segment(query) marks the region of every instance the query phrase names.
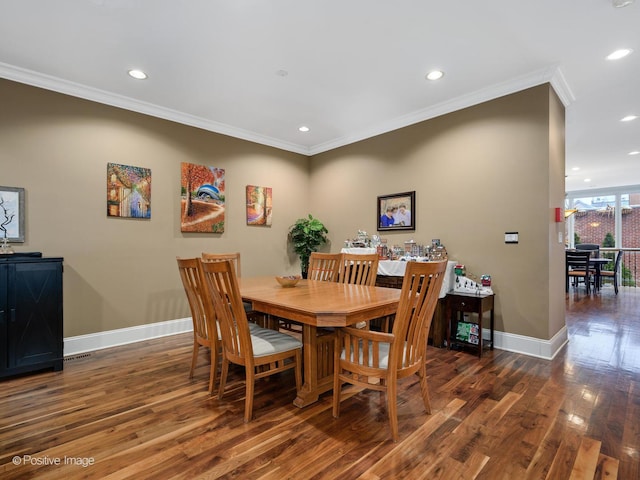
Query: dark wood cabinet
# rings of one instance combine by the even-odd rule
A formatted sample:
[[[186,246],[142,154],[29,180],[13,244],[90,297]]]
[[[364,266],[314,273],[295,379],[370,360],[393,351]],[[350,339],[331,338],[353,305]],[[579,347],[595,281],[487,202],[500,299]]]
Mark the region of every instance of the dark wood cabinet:
[[[34,256],[22,256],[16,254],[0,257],[0,378],[51,368],[57,371],[63,369],[63,347],[62,258],[45,258]]]
[[[446,297],[446,316],[448,321],[447,332],[447,342],[448,348],[461,347],[470,347],[476,351],[480,358],[482,355],[483,349],[486,345],[493,351],[494,339],[494,294],[486,295],[480,295],[449,292]],[[476,341],[462,340],[457,337],[458,325],[462,323],[472,325],[478,330],[473,335]],[[490,337],[488,342],[483,341],[483,329],[486,328],[486,323],[483,327],[483,316],[484,312],[490,312]],[[469,318],[469,321],[464,321],[464,313],[475,314],[475,318]]]

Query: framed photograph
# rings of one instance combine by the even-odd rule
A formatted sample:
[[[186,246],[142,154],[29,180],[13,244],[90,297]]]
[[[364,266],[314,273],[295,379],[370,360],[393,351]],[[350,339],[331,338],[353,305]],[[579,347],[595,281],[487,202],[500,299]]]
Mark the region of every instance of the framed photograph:
[[[407,192],[389,195],[378,196],[377,209],[377,219],[378,231],[402,230],[415,230],[415,191]]]
[[[25,195],[24,188],[8,187],[0,186],[0,242],[3,238],[7,238],[8,242],[21,243],[25,241],[25,229],[24,225],[25,219]]]

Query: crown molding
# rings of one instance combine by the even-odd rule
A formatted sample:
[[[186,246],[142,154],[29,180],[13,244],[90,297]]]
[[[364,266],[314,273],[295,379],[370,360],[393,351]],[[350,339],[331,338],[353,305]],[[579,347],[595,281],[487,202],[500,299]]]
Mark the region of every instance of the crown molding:
[[[309,147],[279,140],[225,124],[208,120],[202,118],[127,97],[14,66],[0,62],[0,77],[76,97],[199,128],[205,130],[307,156],[315,155],[440,116],[549,82],[566,108],[575,99],[559,67],[555,66],[549,67],[437,104],[433,106],[404,115],[367,129],[326,142]]]
[[[488,101],[549,82],[566,108],[575,99],[559,67],[552,66],[467,94],[394,119],[369,129],[363,130],[355,134],[343,137],[310,147],[310,154],[313,155],[321,153],[392,131]]]
[[[21,83],[119,108],[159,118],[248,141],[308,156],[310,151],[307,147],[283,141],[221,123],[208,120],[202,118],[109,92],[51,76],[24,69],[0,62],[0,77]]]

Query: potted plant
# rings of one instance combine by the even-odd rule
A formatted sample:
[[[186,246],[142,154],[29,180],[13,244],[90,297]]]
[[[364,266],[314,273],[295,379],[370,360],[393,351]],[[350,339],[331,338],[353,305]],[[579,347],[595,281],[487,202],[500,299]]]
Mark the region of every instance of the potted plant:
[[[293,246],[295,253],[299,256],[301,263],[301,272],[303,278],[307,278],[307,270],[311,253],[317,250],[319,246],[327,242],[327,235],[328,231],[321,221],[313,217],[310,213],[307,218],[298,219],[289,229],[289,239]]]

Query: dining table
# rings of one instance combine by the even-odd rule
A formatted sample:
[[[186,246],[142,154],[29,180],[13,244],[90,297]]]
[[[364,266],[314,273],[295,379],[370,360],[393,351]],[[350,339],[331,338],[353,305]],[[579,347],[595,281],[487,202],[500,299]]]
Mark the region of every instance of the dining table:
[[[333,388],[335,328],[348,326],[386,316],[396,313],[400,297],[400,290],[392,288],[358,285],[303,279],[293,287],[287,288],[280,286],[273,277],[238,277],[241,296],[245,302],[251,303],[253,310],[274,317],[278,317],[302,324],[303,360],[303,383],[297,394],[294,405],[304,407],[317,401],[320,394]]]

